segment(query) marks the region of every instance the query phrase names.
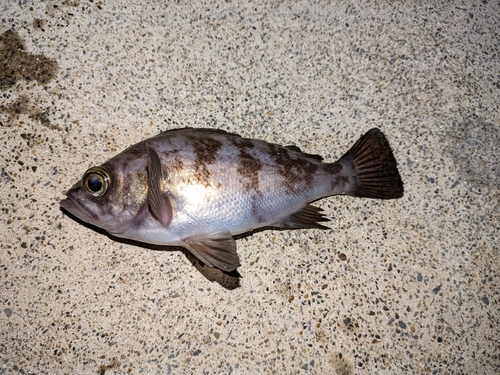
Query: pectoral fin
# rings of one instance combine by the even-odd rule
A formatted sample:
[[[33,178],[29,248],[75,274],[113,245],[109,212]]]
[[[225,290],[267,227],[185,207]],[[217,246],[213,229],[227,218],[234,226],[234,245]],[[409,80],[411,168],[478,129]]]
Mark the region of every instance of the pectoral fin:
[[[226,272],[230,272],[236,269],[240,264],[238,256],[236,252],[236,243],[229,231],[225,230],[219,232],[205,235],[189,237],[182,242],[182,245],[186,248],[205,264],[211,267],[216,267]]]
[[[162,190],[163,175],[161,166],[161,162],[155,150],[146,142],[146,149],[149,157],[148,164],[148,175],[147,179],[148,187],[148,191],[147,196],[149,209],[151,213],[164,227],[168,227],[172,218],[172,206],[168,197]]]

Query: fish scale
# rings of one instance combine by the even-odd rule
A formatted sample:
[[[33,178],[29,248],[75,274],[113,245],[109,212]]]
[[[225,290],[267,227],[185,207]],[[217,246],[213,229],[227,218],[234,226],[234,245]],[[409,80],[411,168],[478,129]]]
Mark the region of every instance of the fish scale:
[[[359,139],[352,148],[337,161],[331,163],[323,162],[321,156],[303,153],[297,146],[282,146],[261,140],[249,139],[217,129],[182,128],[166,131],[134,145],[97,167],[90,168],[67,193],[67,198],[61,201],[61,207],[70,214],[115,236],[158,245],[183,246],[209,266],[231,272],[240,265],[233,236],[265,227],[284,229],[315,228],[327,229],[322,223],[329,220],[321,214],[322,209],[308,204],[326,196],[342,194],[368,198],[395,199],[403,196],[403,185],[391,147],[380,129],[372,129]]]

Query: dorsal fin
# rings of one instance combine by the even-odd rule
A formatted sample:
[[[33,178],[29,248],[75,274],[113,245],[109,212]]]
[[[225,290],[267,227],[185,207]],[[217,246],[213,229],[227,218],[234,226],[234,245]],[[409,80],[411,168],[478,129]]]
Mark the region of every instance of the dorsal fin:
[[[323,159],[324,158],[320,155],[316,154],[309,154],[302,151],[298,146],[293,145],[289,145],[284,147],[287,149],[301,154],[301,156],[307,158],[307,159],[311,159],[315,161],[322,161]]]
[[[173,134],[174,133],[181,133],[185,132],[198,133],[207,134],[205,135],[212,134],[227,135],[236,137],[241,138],[241,135],[238,134],[225,131],[225,130],[213,128],[203,128],[183,127],[185,128],[168,129],[157,135],[158,136],[165,135],[165,133]]]

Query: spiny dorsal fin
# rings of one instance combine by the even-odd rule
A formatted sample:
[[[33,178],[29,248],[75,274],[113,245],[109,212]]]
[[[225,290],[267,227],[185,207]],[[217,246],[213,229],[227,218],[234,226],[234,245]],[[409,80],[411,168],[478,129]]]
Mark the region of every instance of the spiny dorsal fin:
[[[241,135],[225,131],[226,130],[211,128],[201,128],[186,127],[182,128],[170,129],[164,131],[155,137],[163,136],[177,133],[181,133],[202,134],[206,136],[216,134],[221,135],[232,136],[236,137],[241,138]]]
[[[149,157],[148,164],[147,178],[148,190],[147,196],[149,208],[151,213],[164,227],[168,227],[172,218],[172,207],[169,199],[162,191],[163,174],[162,173],[161,162],[155,150],[151,147],[149,143],[146,143],[146,149]]]
[[[301,154],[301,156],[314,161],[321,161],[324,159],[321,155],[313,154],[309,154],[302,151],[298,146],[293,145],[289,145],[284,147],[287,149]]]
[[[226,272],[230,272],[236,269],[240,264],[238,256],[236,252],[236,243],[229,231],[225,230],[219,232],[186,238],[182,241],[182,245],[208,266],[212,267],[216,267]]]

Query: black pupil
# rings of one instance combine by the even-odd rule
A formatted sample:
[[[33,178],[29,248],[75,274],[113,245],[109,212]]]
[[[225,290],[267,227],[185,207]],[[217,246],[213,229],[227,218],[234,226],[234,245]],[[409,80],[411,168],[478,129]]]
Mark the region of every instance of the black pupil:
[[[90,176],[87,181],[87,183],[89,190],[93,192],[97,192],[101,191],[103,187],[103,183],[101,178],[99,176],[93,175],[95,176]]]

